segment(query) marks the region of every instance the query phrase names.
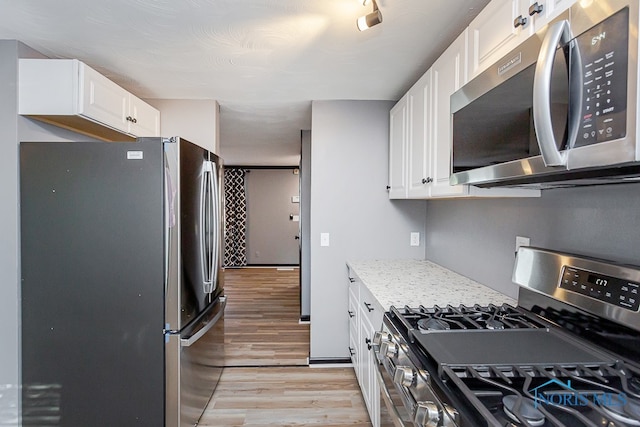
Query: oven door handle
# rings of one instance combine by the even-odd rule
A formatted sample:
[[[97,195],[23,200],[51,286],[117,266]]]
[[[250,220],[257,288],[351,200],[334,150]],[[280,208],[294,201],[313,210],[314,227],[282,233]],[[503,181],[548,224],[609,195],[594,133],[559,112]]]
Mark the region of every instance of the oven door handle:
[[[375,363],[376,367],[375,371],[376,377],[381,393],[381,395],[385,405],[390,413],[392,414],[392,421],[395,427],[407,427],[401,418],[401,417],[392,400],[381,373],[380,371],[382,364],[378,362],[376,357],[376,361]]]
[[[571,30],[567,20],[562,20],[550,26],[543,41],[536,64],[533,87],[533,120],[538,143],[545,166],[566,166],[567,162],[566,152],[561,152],[555,139],[551,114],[551,93],[552,71],[557,48],[559,43],[568,43],[571,39]],[[574,117],[568,125],[572,128],[576,126]],[[575,130],[570,128],[569,133],[573,135]]]

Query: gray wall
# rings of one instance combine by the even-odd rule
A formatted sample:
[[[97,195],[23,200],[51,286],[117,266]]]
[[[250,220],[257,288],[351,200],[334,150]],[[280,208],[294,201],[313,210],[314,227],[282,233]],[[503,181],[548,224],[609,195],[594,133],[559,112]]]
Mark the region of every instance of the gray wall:
[[[385,101],[319,101],[313,103],[312,111],[311,160],[311,227],[310,231],[311,259],[311,343],[310,356],[312,360],[348,358],[348,325],[347,312],[348,296],[346,259],[360,259],[425,258],[424,246],[409,247],[410,231],[424,232],[426,201],[389,201],[386,189],[388,182],[388,155],[389,111],[394,103]],[[330,233],[330,247],[320,247],[320,233]]]
[[[292,203],[292,196],[299,196],[299,174],[294,174],[292,169],[249,169],[245,176],[247,207],[247,263],[251,265],[261,264],[276,265],[299,265],[299,240],[294,239],[299,233],[299,221],[290,221],[290,215],[299,215],[299,203]]]
[[[619,184],[605,186],[544,190],[541,198],[521,199],[449,200],[429,201],[427,205],[426,234],[426,258],[512,296],[517,296],[517,288],[511,281],[516,235],[531,237],[531,245],[546,248],[614,260],[623,263],[640,264],[640,184]]]
[[[301,132],[301,153],[300,176],[300,186],[301,246],[300,273],[301,271],[301,317],[305,318],[309,318],[310,314],[310,284],[311,280],[310,267],[310,218],[311,170],[311,131],[305,130]]]
[[[0,291],[0,343],[0,390],[7,385],[14,386],[20,383],[20,292],[19,177],[19,141],[55,141],[92,140],[85,136],[17,115],[18,73],[18,57],[43,57],[41,54],[16,41],[0,40],[0,139],[1,145],[0,168],[0,215]],[[17,390],[13,388],[14,393],[0,393],[0,425],[17,425],[14,421],[18,417],[17,408],[11,400],[18,398]]]
[[[2,146],[2,155],[0,155],[0,201],[0,233],[3,237],[0,241],[0,324],[3,325],[0,331],[0,387],[6,385],[15,386],[19,384],[19,362],[20,358],[19,347],[19,249],[18,216],[19,209],[18,176],[17,109],[17,68],[18,46],[16,42],[0,41],[0,139]],[[0,397],[0,424],[11,422],[18,414],[8,409],[10,404],[7,400],[17,401],[17,393],[9,398],[5,396]]]

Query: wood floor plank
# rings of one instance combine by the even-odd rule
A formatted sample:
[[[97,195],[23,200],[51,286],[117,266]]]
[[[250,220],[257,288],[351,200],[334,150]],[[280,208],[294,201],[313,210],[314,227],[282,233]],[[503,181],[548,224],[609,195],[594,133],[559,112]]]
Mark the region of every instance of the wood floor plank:
[[[281,367],[225,368],[220,382],[199,424],[203,427],[234,426],[248,427],[253,426],[371,426],[357,382],[352,368],[316,368],[291,366]]]
[[[259,427],[272,426],[372,427],[353,369],[349,367],[325,368],[312,368],[308,367],[309,343],[309,324],[299,324],[299,270],[253,269],[225,270],[225,293],[228,297],[224,320],[226,364],[219,383],[198,425],[202,427]]]
[[[224,324],[225,334],[225,366],[242,366],[307,365],[309,353],[309,324],[300,324],[300,295],[299,272],[297,268],[290,270],[279,270],[275,268],[243,268],[225,270],[225,292],[227,299]]]

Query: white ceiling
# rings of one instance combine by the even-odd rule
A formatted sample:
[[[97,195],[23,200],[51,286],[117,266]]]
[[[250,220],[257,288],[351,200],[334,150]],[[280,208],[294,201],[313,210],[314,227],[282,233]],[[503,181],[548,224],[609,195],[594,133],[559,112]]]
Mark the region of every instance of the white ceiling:
[[[358,17],[372,11],[372,6],[363,6],[360,0],[0,0],[0,39],[17,39],[48,56],[58,58],[78,58],[142,98],[179,99],[216,99],[221,105],[221,136],[222,154],[233,153],[235,164],[290,164],[299,154],[300,130],[311,128],[311,101],[341,99],[398,100],[489,0],[377,0],[384,21],[366,32],[359,32],[354,24]]]

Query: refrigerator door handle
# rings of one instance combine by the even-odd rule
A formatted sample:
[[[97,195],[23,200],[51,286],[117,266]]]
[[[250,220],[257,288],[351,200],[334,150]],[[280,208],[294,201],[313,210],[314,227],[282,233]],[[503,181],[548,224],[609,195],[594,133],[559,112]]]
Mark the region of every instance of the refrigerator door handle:
[[[214,236],[212,243],[212,263],[211,267],[212,277],[212,284],[211,293],[217,288],[218,276],[218,269],[220,253],[219,241],[221,232],[220,227],[220,195],[218,185],[219,185],[218,178],[218,169],[215,162],[210,162],[212,170],[211,176],[212,178],[212,189],[213,215],[214,213],[212,228],[213,228]]]
[[[171,230],[175,225],[176,221],[175,216],[175,202],[176,190],[171,179],[171,172],[166,153],[164,153],[165,168],[164,169],[165,186],[164,190],[165,208],[164,214],[165,216],[164,220],[165,224],[165,240],[164,242],[165,246],[164,250],[165,262],[165,291],[168,287],[169,279],[170,249],[171,241]]]
[[[219,300],[221,305],[220,310],[216,314],[204,327],[199,330],[194,334],[186,338],[181,338],[181,347],[190,347],[195,343],[213,327],[223,316],[226,304],[226,296],[221,296]]]
[[[212,293],[212,279],[210,246],[211,244],[207,239],[210,228],[210,207],[211,177],[212,171],[210,162],[205,161],[203,171],[200,189],[200,219],[199,223],[200,253],[200,257],[202,273],[203,291],[206,295]]]

